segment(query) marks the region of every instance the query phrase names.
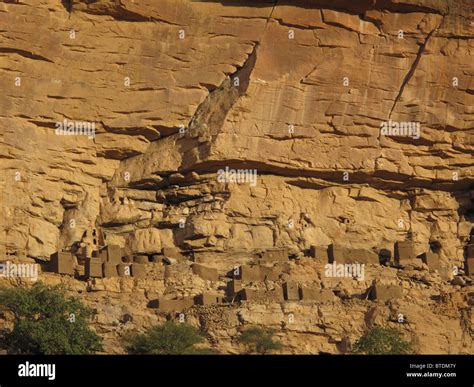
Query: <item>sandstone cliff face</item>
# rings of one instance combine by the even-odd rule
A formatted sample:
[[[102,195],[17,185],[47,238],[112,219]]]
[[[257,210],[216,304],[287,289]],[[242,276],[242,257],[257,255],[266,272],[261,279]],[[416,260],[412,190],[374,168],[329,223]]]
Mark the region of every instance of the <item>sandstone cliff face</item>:
[[[162,248],[175,247],[196,261],[217,268],[221,274],[245,262],[255,251],[287,246],[294,258],[285,274],[301,282],[341,291],[348,295],[323,305],[249,303],[223,310],[221,306],[193,307],[188,320],[205,326],[217,347],[226,352],[239,352],[234,339],[240,325],[257,323],[280,328],[286,351],[294,353],[343,352],[344,337],[354,340],[371,324],[395,324],[392,317],[399,312],[411,317],[403,329],[419,338],[421,353],[472,353],[472,306],[467,301],[473,289],[468,277],[451,284],[453,273],[466,274],[466,246],[470,242],[473,214],[474,41],[473,4],[471,0],[424,0],[265,2],[190,1],[186,0],[6,1],[0,1],[0,82],[3,93],[0,116],[0,195],[2,215],[0,219],[0,246],[8,254],[26,255],[40,260],[59,250],[72,250],[89,241],[91,229],[100,228],[110,244],[120,245],[128,255],[161,253]],[[99,310],[98,330],[113,344],[126,329],[147,327],[164,317],[147,308],[147,302],[172,289],[181,297],[222,289],[226,281],[207,282],[188,272],[165,278],[161,267],[149,270],[147,279],[115,278],[85,282],[64,278]],[[410,240],[419,254],[434,250],[440,261],[436,272],[425,266],[404,269],[374,265],[366,270],[366,281],[324,279],[324,265],[306,257],[311,246],[341,245],[345,247],[394,253],[394,242]],[[402,300],[379,304],[352,296],[363,293],[374,279],[398,284],[405,290]],[[57,123],[93,123],[96,135],[57,135]],[[382,123],[417,123],[420,136],[383,135]],[[238,185],[218,178],[224,169],[256,171],[256,180]],[[43,274],[44,281],[60,281],[57,275]],[[289,312],[298,316],[293,324],[286,324]]]

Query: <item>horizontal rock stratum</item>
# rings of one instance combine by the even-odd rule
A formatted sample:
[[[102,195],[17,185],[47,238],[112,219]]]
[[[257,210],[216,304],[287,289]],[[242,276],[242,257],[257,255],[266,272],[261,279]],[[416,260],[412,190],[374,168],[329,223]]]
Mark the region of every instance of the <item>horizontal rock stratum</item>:
[[[45,282],[67,281],[100,311],[96,325],[110,345],[105,350],[115,352],[118,337],[131,326],[142,328],[161,320],[160,314],[146,304],[165,295],[178,300],[208,292],[224,295],[229,271],[254,261],[264,266],[268,249],[283,248],[291,260],[283,262],[261,287],[271,291],[294,279],[303,288],[334,291],[333,307],[294,302],[263,304],[249,300],[224,312],[195,306],[188,318],[196,323],[210,317],[207,328],[219,350],[236,353],[235,328],[250,323],[286,328],[280,334],[288,353],[344,352],[347,336],[352,342],[373,324],[397,324],[396,313],[411,315],[403,331],[418,335],[421,353],[473,353],[472,284],[468,264],[472,249],[474,137],[474,7],[471,0],[350,0],[266,1],[110,0],[0,0],[0,85],[2,91],[0,117],[0,248],[3,259],[32,259],[43,265],[58,250],[75,254],[76,279],[49,273],[39,275]],[[90,257],[97,245],[119,246],[125,257],[144,256],[138,265],[150,260],[145,278],[82,279],[85,257]],[[327,247],[333,245],[366,261],[365,281],[325,277],[324,263],[330,262]],[[402,298],[380,302],[361,295],[379,282],[400,285]],[[204,279],[190,269],[191,263],[206,265],[210,271]],[[288,314],[295,314],[295,325],[287,324]],[[211,313],[220,314],[222,321],[216,325]],[[163,249],[183,253],[171,257]],[[124,313],[135,317],[123,322]]]

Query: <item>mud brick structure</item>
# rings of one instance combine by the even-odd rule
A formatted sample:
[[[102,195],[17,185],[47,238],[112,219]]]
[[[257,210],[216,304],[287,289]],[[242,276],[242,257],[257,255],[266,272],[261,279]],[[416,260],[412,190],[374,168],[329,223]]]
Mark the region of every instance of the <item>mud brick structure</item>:
[[[384,301],[398,299],[402,298],[403,294],[401,286],[395,285],[386,285],[376,284],[371,288],[370,293],[370,299],[378,301]]]
[[[416,260],[418,255],[417,253],[416,244],[410,241],[400,241],[395,243],[395,262],[401,264],[411,261]]]
[[[114,263],[109,262],[105,262],[104,264],[103,262],[103,277],[108,278],[112,277],[116,277],[119,275],[118,272],[117,267],[118,265]]]
[[[465,269],[466,275],[471,276],[469,277],[474,277],[474,257],[468,257],[465,262]]]
[[[328,247],[323,247],[319,246],[311,245],[309,253],[310,257],[314,258],[319,261],[324,262],[329,262],[328,249]]]
[[[136,255],[133,257],[133,261],[134,263],[143,264],[148,264],[149,262],[148,256],[144,255]]]
[[[193,273],[199,276],[203,279],[211,281],[217,281],[219,277],[219,275],[217,269],[204,266],[195,262],[192,266]]]
[[[238,292],[242,290],[242,281],[237,279],[232,279],[231,281],[227,282],[227,295],[231,297],[235,296]]]
[[[329,263],[346,264],[352,263],[369,264],[379,264],[379,258],[377,254],[371,250],[357,249],[344,247],[331,244],[328,248]]]
[[[173,312],[171,311],[179,312],[183,311],[188,308],[194,305],[194,299],[191,297],[186,297],[188,298],[168,300],[170,299],[160,298],[158,301],[158,306],[159,310],[167,312]]]
[[[112,263],[117,265],[122,263],[122,257],[123,253],[121,247],[117,245],[108,245],[106,246],[107,256],[107,262]]]
[[[123,263],[133,263],[133,256],[127,255],[125,256],[123,256],[122,261],[123,259]]]
[[[57,252],[52,254],[50,258],[50,270],[56,273],[60,274],[75,275],[74,266],[74,257],[71,253],[67,252]]]
[[[101,228],[93,228],[90,230],[93,240],[93,244],[98,247],[101,248],[106,245],[106,235]]]
[[[152,254],[151,256],[151,260],[149,260],[153,263],[160,263],[162,262],[164,257],[162,256],[164,255],[158,254]]]
[[[101,249],[93,251],[92,254],[92,258],[94,258],[101,259],[99,260],[103,263],[107,262],[108,258],[107,250],[105,248],[101,248]]]
[[[257,265],[244,265],[239,267],[239,278],[244,282],[252,282],[261,281],[265,278],[264,277],[261,270],[261,266]]]
[[[122,277],[131,276],[131,265],[129,264],[119,264],[118,266],[117,264],[117,269],[118,275]]]
[[[430,251],[431,252],[423,253],[421,256],[423,263],[427,264],[430,270],[438,270],[438,272],[441,268],[440,258],[438,254],[435,253]]]
[[[146,276],[146,264],[134,263],[130,265],[131,271],[131,276],[137,278],[145,278]]]
[[[102,278],[103,276],[103,269],[102,267],[103,263],[101,258],[99,257],[91,257],[93,258],[88,258],[85,262],[85,276],[89,278],[91,277],[98,278]]]
[[[219,295],[210,293],[205,293],[195,296],[194,301],[196,305],[206,305],[219,304],[223,302],[223,297]]]
[[[300,299],[300,292],[298,283],[294,282],[285,282],[283,285],[284,296],[285,300],[292,301],[296,301]]]
[[[466,248],[466,254],[467,258],[474,258],[474,243],[470,243]]]
[[[80,263],[84,264],[85,261],[88,257],[88,250],[86,246],[83,246],[78,249],[76,253],[76,256],[79,262]]]
[[[265,290],[261,290],[251,289],[246,288],[241,291],[240,296],[241,294],[241,300],[245,301],[268,302],[280,302],[284,301],[282,289],[269,290],[269,291]]]
[[[300,288],[301,298],[304,301],[314,301],[323,303],[325,302],[334,301],[336,298],[333,292],[329,289],[321,289],[313,287],[303,286]]]

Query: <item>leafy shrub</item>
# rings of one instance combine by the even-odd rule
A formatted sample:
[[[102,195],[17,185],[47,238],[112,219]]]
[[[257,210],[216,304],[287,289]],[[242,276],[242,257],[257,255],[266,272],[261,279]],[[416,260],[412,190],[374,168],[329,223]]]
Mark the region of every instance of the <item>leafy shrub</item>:
[[[251,327],[242,332],[239,338],[239,341],[244,344],[248,347],[250,353],[267,354],[271,351],[282,347],[281,343],[273,340],[274,330],[258,327]]]
[[[379,327],[374,327],[354,344],[353,353],[374,354],[412,354],[414,351],[412,344],[403,340],[400,332],[396,329]]]
[[[4,332],[2,339],[3,345],[9,353],[18,354],[91,354],[102,349],[101,341],[98,335],[88,327],[87,322],[92,315],[92,310],[86,307],[77,299],[66,296],[66,289],[62,286],[47,286],[37,282],[33,287],[0,288],[0,309],[12,313],[15,319],[13,330]]]
[[[169,355],[192,354],[208,354],[215,353],[211,350],[206,348],[196,348],[195,345],[204,342],[205,340],[200,331],[196,328],[188,324],[182,323],[176,324],[170,321],[168,321],[162,324],[154,326],[150,328],[143,334],[133,334],[125,338],[126,350],[130,354],[164,354]]]

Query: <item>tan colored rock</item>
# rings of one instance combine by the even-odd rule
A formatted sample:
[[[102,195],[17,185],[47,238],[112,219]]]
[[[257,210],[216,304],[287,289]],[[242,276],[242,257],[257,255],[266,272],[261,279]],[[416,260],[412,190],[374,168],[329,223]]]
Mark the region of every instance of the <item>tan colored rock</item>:
[[[162,300],[166,289],[183,303],[164,300],[164,311],[182,310],[198,294],[220,294],[235,267],[242,267],[243,280],[245,305],[195,305],[187,318],[197,325],[205,320],[216,347],[230,353],[242,351],[234,342],[242,323],[275,327],[287,353],[340,353],[342,343],[355,342],[372,322],[385,326],[393,324],[388,304],[404,310],[409,322],[401,328],[406,336],[418,335],[421,353],[473,353],[470,311],[456,296],[436,302],[438,295],[448,293],[464,298],[472,291],[469,280],[472,239],[469,215],[472,211],[472,120],[473,92],[471,11],[466,1],[414,0],[373,2],[363,1],[317,1],[265,4],[198,1],[145,1],[74,0],[70,11],[59,1],[0,2],[2,115],[0,119],[0,256],[42,260],[59,251],[77,251],[79,276],[91,277],[87,282],[51,273],[39,274],[48,284],[67,283],[88,305],[100,311],[94,326],[103,335],[106,353],[123,353],[119,339],[130,328],[142,330],[163,321],[164,316],[147,307],[146,291],[154,292],[153,300]],[[163,267],[161,260],[147,267],[118,264],[116,278],[102,278],[102,264],[114,262],[102,248],[107,245],[123,247],[123,256],[161,255],[165,248],[176,249],[206,268],[204,278],[194,274],[186,259]],[[316,248],[309,263],[303,255],[311,247],[333,244],[349,249],[353,257],[339,256],[348,263],[356,259],[366,264],[366,280],[323,277],[326,256]],[[287,248],[292,257],[280,266],[250,266],[256,251]],[[378,282],[378,299],[390,299],[391,303],[372,303],[361,296],[374,279],[397,281],[403,292]],[[284,281],[300,282],[303,301],[282,303]],[[389,123],[421,130],[403,137],[381,131]],[[377,252],[389,251],[403,270],[378,265]],[[94,129],[94,133],[69,134],[55,130],[70,123],[77,129]],[[243,181],[222,181],[225,167],[242,174]],[[454,268],[461,269],[460,286],[448,283]],[[0,279],[11,286],[23,285],[19,278]],[[348,300],[332,303],[335,292]],[[425,263],[415,257],[425,252]],[[427,253],[431,245],[437,257]]]

